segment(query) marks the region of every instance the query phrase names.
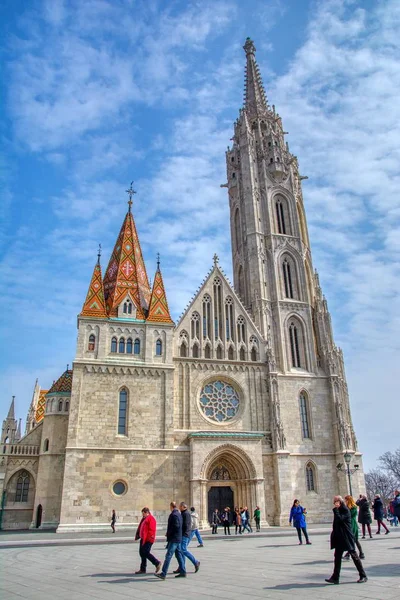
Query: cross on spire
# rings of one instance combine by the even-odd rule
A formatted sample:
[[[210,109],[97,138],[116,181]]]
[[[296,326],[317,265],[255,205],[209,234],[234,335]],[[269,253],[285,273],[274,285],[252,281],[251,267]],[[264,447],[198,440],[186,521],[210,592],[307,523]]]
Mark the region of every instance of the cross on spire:
[[[157,270],[159,270],[160,264],[160,254],[158,251],[157,256]]]
[[[101,245],[99,242],[98,253],[98,263],[100,263],[101,251]]]
[[[217,254],[215,253],[213,257],[214,265],[215,266],[217,266],[219,261],[219,258]]]
[[[131,181],[130,187],[126,192],[129,196],[128,207],[129,205],[129,212],[131,212],[131,207],[133,202],[132,199],[133,195],[137,193],[133,188],[133,182],[135,181]]]

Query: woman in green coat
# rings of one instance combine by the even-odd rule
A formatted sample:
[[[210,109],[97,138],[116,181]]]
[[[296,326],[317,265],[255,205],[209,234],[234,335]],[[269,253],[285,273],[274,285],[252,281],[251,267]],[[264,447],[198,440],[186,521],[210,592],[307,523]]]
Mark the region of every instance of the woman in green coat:
[[[357,519],[358,513],[357,506],[354,499],[350,494],[345,497],[345,502],[350,511],[351,515],[351,527],[355,542],[359,552],[360,560],[365,558],[361,545],[359,541],[359,531]],[[350,559],[350,554],[346,552],[344,558],[348,560]]]

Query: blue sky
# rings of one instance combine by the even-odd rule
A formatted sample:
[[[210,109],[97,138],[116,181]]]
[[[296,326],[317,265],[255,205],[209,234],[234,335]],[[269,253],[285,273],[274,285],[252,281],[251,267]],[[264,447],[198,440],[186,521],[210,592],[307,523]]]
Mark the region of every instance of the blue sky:
[[[219,186],[226,181],[224,156],[242,100],[245,59],[242,46],[247,35],[254,39],[267,95],[282,117],[291,151],[299,157],[301,173],[309,177],[303,188],[314,261],[332,314],[336,341],[344,350],[355,427],[367,469],[374,466],[379,454],[398,445],[398,394],[395,375],[400,336],[399,303],[400,209],[399,199],[400,77],[400,6],[397,0],[375,2],[334,0],[321,2],[265,0],[177,1],[135,0],[35,1],[4,0],[0,22],[3,68],[0,230],[1,358],[1,415],[7,412],[12,393],[16,395],[18,417],[25,419],[36,377],[45,388],[73,361],[76,339],[76,317],[84,300],[99,245],[103,246],[103,269],[126,211],[126,189],[134,178],[136,191],[134,213],[149,276],[153,277],[159,250],[171,311],[177,319],[211,265],[214,252],[218,252],[223,270],[231,274],[229,218],[226,190]]]

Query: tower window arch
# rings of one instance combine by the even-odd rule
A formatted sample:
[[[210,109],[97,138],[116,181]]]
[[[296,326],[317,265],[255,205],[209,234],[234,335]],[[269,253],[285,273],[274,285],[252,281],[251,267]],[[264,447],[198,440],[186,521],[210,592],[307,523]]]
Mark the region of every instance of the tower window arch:
[[[58,406],[58,411],[61,412],[62,412],[63,408],[63,402],[64,401],[60,400]]]
[[[288,203],[286,199],[282,196],[277,196],[275,200],[275,211],[276,229],[277,233],[281,234],[290,235],[291,233],[290,221],[288,207]]]
[[[314,465],[310,462],[306,464],[306,488],[308,492],[315,492],[317,491],[316,486],[316,474]]]
[[[128,404],[128,391],[124,388],[120,390],[119,395],[118,418],[118,434],[126,436],[127,434],[127,426]]]
[[[43,450],[44,452],[48,452],[49,448],[49,439],[45,439],[43,446]]]
[[[305,440],[311,438],[310,431],[309,411],[307,395],[303,392],[301,392],[299,398],[300,420],[302,432],[302,436]]]
[[[121,337],[119,341],[119,353],[125,353],[125,338],[123,337]]]
[[[94,334],[91,334],[89,337],[88,347],[88,351],[94,351],[95,349],[95,341],[96,339]]]
[[[128,338],[126,344],[126,351],[128,354],[132,354],[133,347],[132,338]]]
[[[123,305],[123,313],[127,315],[131,315],[132,313],[132,303],[130,299],[128,298],[127,298]]]
[[[111,352],[116,353],[117,351],[117,338],[115,337],[113,337],[111,341]]]
[[[156,356],[162,356],[162,341],[161,339],[157,339],[156,344]]]
[[[134,354],[139,356],[141,347],[140,339],[138,338],[136,338],[134,342]]]
[[[293,318],[289,320],[288,330],[290,353],[290,359],[291,367],[296,368],[306,368],[304,340],[303,328],[298,320]]]
[[[17,485],[16,489],[15,502],[27,502],[28,498],[30,482],[30,478],[29,474],[25,471],[23,471],[17,480]]]

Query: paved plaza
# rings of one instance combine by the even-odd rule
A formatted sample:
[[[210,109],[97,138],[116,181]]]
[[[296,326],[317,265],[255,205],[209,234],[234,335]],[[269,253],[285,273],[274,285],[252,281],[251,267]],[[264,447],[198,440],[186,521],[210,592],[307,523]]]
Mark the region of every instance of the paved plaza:
[[[233,600],[257,598],[287,599],[350,600],[360,599],[383,600],[400,598],[400,528],[391,530],[390,535],[374,536],[373,540],[362,540],[366,557],[364,563],[369,579],[366,584],[357,584],[358,575],[352,563],[344,562],[340,587],[330,586],[323,579],[331,575],[333,554],[329,549],[329,527],[310,528],[311,546],[298,546],[295,530],[268,530],[262,533],[226,538],[222,535],[205,537],[205,547],[199,549],[194,541],[191,549],[202,565],[196,575],[192,565],[188,563],[188,578],[176,580],[171,572],[165,582],[154,577],[152,565],[147,575],[133,575],[139,566],[138,545],[130,542],[127,533],[115,536],[103,534],[86,538],[79,536],[59,537],[55,534],[1,534],[0,539],[1,580],[0,585],[1,600],[87,600],[160,599],[177,598],[184,600],[214,598],[225,598]],[[159,539],[153,547],[155,556],[163,559],[166,545]],[[172,559],[170,571],[176,568],[176,560]]]

